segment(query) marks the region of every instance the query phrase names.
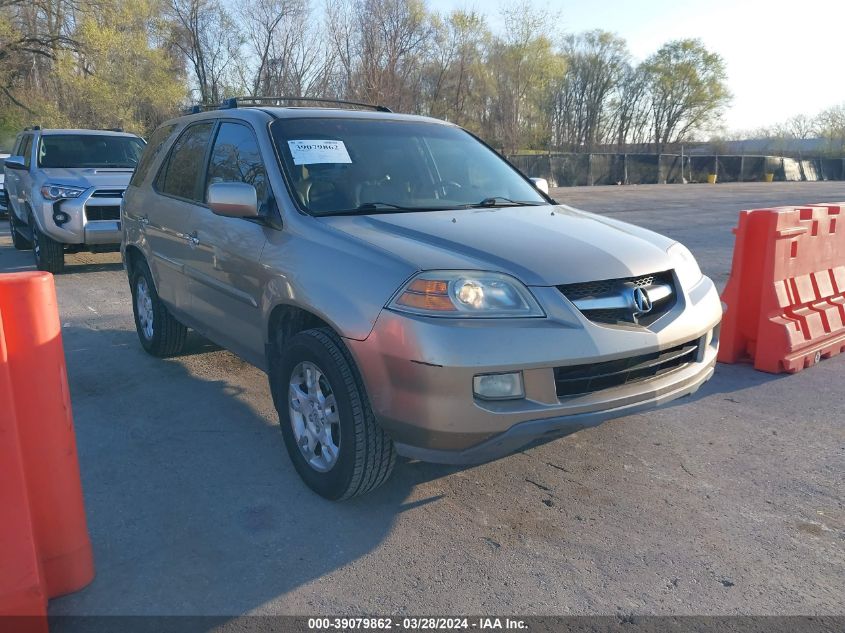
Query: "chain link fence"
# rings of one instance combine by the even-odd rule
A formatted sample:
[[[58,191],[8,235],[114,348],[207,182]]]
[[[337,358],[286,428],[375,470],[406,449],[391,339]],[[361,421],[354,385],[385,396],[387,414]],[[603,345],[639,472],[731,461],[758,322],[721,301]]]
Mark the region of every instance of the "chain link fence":
[[[517,154],[507,156],[508,160],[529,177],[545,177],[553,187],[589,185],[681,183],[686,182],[706,182],[715,178],[719,182],[809,181],[830,180],[845,180],[845,158],[797,159],[771,156],[729,155],[631,154],[617,153],[549,153],[545,154]]]

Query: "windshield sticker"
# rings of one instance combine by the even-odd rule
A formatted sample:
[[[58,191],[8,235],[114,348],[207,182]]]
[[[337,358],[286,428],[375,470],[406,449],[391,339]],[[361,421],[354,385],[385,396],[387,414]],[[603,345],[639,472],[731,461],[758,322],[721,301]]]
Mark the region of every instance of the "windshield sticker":
[[[348,164],[352,163],[344,142],[339,140],[289,140],[288,143],[295,165],[322,164]]]

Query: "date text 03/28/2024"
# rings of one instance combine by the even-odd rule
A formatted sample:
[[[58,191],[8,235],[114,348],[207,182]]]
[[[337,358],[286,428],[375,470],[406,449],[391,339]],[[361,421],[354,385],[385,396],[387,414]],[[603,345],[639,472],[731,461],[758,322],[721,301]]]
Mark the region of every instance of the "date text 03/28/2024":
[[[402,630],[516,630],[528,629],[527,625],[523,620],[507,618],[491,617],[468,618],[464,617],[406,617],[401,619],[388,617],[349,617],[345,618],[308,618],[308,630],[389,630],[393,629]]]

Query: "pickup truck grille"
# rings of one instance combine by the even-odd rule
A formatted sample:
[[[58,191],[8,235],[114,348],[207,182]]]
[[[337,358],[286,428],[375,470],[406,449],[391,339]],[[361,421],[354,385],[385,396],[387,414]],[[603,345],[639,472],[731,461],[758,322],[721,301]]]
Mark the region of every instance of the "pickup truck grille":
[[[674,277],[670,270],[643,276],[576,283],[557,286],[558,290],[583,313],[587,319],[597,323],[616,325],[623,324],[649,325],[665,314],[675,305],[676,297]],[[639,289],[652,294],[654,301],[650,301],[650,309],[645,312],[638,311],[633,298],[635,289]]]
[[[610,361],[554,368],[554,374],[557,394],[558,398],[565,398],[594,392],[654,378],[680,368],[694,361],[700,344],[700,338],[696,340],[657,352]]]

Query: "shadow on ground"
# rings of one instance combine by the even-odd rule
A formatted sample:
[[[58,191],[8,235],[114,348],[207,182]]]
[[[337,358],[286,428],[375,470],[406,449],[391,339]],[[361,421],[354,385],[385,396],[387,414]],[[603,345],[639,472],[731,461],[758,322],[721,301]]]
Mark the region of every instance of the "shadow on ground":
[[[97,571],[96,579],[87,589],[51,602],[51,614],[137,615],[142,614],[242,614],[362,558],[382,541],[399,513],[436,501],[438,496],[409,500],[410,492],[421,483],[452,474],[458,469],[407,461],[398,465],[393,478],[382,488],[362,498],[340,503],[326,502],[304,486],[289,462],[278,426],[243,401],[244,389],[235,381],[207,380],[189,371],[181,362],[152,359],[141,351],[134,332],[67,327],[63,332],[65,344],[77,350],[68,359],[84,489]],[[195,353],[217,348],[198,337],[191,338],[189,351]],[[265,375],[230,356],[236,369],[258,379]],[[164,373],[155,390],[145,376],[153,371]],[[102,357],[105,345],[114,367],[89,362]],[[317,599],[315,612],[330,606],[330,600],[321,607]],[[62,630],[76,630],[71,619]]]

